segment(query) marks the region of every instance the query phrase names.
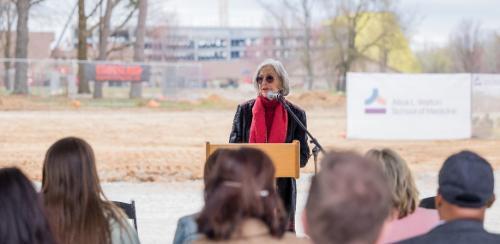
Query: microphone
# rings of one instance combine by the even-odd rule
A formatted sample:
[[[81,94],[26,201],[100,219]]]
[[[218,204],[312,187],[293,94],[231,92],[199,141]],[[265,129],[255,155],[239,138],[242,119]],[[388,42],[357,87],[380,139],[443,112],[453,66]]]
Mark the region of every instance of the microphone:
[[[281,100],[283,99],[283,95],[279,92],[277,92],[269,91],[268,93],[267,91],[266,97],[270,100]]]

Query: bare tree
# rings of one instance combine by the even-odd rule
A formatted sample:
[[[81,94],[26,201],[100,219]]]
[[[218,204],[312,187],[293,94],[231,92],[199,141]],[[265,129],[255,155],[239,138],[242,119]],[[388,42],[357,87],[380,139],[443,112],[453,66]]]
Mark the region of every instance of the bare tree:
[[[402,27],[401,22],[398,21],[398,16],[393,13],[389,13],[385,14],[381,14],[376,17],[380,19],[382,31],[383,34],[380,39],[375,45],[379,52],[379,70],[382,72],[386,72],[388,67],[389,60],[389,56],[392,51],[402,48],[402,44],[397,37],[399,33],[397,30],[402,29],[399,27]]]
[[[296,15],[296,18],[299,22],[302,30],[304,34],[303,40],[304,44],[303,53],[301,61],[306,70],[306,81],[308,88],[308,90],[312,90],[314,80],[314,76],[311,43],[312,39],[311,31],[312,11],[312,6],[315,0],[301,0],[298,7],[293,5],[290,1],[284,0],[284,2],[289,9]]]
[[[106,5],[104,15],[100,18],[99,25],[99,36],[98,55],[97,60],[106,60],[109,54],[115,51],[121,50],[131,45],[129,43],[108,49],[109,39],[113,31],[111,28],[111,18],[114,10],[122,0],[106,0]],[[124,28],[127,23],[132,17],[134,13],[137,9],[138,4],[132,0],[130,0],[129,4],[130,10],[128,14],[123,21],[114,31],[116,31]],[[103,93],[102,89],[103,83],[96,81],[94,84],[94,89],[93,98],[103,98]]]
[[[480,72],[482,66],[481,61],[483,53],[483,47],[484,41],[482,38],[482,34],[481,25],[477,22],[470,20],[462,20],[454,32],[451,36],[451,46],[454,58],[457,71],[464,72]]]
[[[90,17],[91,17],[95,14],[97,10],[102,4],[103,0],[101,0],[96,4],[91,12],[87,16],[86,11],[86,0],[78,0],[78,33],[77,56],[78,61],[79,59],[78,68],[78,94],[90,94],[90,89],[88,77],[86,75],[86,63],[83,62],[88,60],[88,48],[87,37],[91,34],[93,30],[87,29],[87,23]]]
[[[492,66],[490,72],[495,73],[500,73],[500,31],[499,33],[498,31],[493,34],[491,42],[492,47],[491,50],[495,50],[492,53],[492,58],[491,63],[495,64],[493,65]]]
[[[85,10],[85,0],[78,0],[78,42],[77,57],[80,62],[78,65],[78,77],[79,81],[78,86],[78,94],[90,94],[90,89],[88,79],[85,74],[85,65],[82,61],[88,60],[87,39],[89,35],[89,31],[87,28],[87,24],[88,18],[94,14],[98,7],[102,4],[102,0],[98,3],[92,12],[88,15],[86,15]]]
[[[11,85],[10,76],[11,63],[8,59],[13,58],[12,57],[12,32],[13,26],[16,21],[17,16],[14,2],[11,0],[5,0],[0,2],[0,21],[1,35],[3,50],[4,58],[7,59],[4,63],[4,84],[7,90],[12,89]]]
[[[495,59],[496,63],[495,70],[496,73],[500,73],[500,32],[499,32],[495,34],[495,38],[494,43],[496,51],[495,54]]]
[[[379,0],[323,0],[325,5],[325,9],[330,10],[328,14],[330,21],[328,36],[332,43],[329,51],[325,52],[334,59],[335,69],[338,76],[336,86],[338,91],[346,91],[346,77],[355,62],[364,56],[369,49],[375,46],[388,48],[387,41],[394,30],[393,28],[384,28],[378,33],[371,37],[369,41],[364,43],[357,42],[358,36],[376,16],[389,16],[378,19],[383,26],[399,26],[399,23],[393,23],[398,19],[395,17],[397,13],[394,7],[395,1]],[[386,60],[389,49],[381,52],[386,56],[381,58]]]
[[[273,6],[262,0],[259,0],[260,5],[276,20],[283,36],[290,38],[293,34],[291,33],[293,28],[287,20],[287,15],[282,12],[287,11],[293,16],[293,18],[297,23],[302,34],[303,45],[301,59],[301,63],[306,72],[306,83],[309,90],[311,90],[314,82],[314,68],[311,43],[312,37],[312,11],[313,5],[316,0],[282,0],[277,9]]]
[[[443,47],[433,46],[426,46],[422,49],[417,51],[416,54],[422,69],[422,72],[427,73],[450,73],[454,71],[453,64],[453,60],[452,56],[451,51],[448,45]]]
[[[107,54],[108,40],[111,32],[110,27],[111,23],[110,22],[113,9],[116,5],[115,6],[115,1],[111,0],[107,0],[105,10],[104,16],[100,17],[99,26],[99,36],[98,55],[97,60],[103,61],[107,59]],[[93,98],[102,98],[103,96],[102,86],[102,82],[98,81],[94,81],[94,87]]]
[[[78,60],[88,60],[88,47],[87,38],[92,35],[96,29],[99,29],[99,50],[97,60],[105,60],[110,53],[116,51],[123,49],[125,47],[114,47],[108,51],[106,46],[104,49],[104,45],[108,45],[108,38],[114,32],[110,29],[111,23],[111,16],[114,8],[122,1],[120,0],[98,0],[93,6],[90,12],[86,15],[86,4],[89,1],[82,0],[78,0]],[[90,89],[88,81],[88,77],[85,76],[85,63],[79,63],[78,74],[79,80],[78,93],[90,93]],[[105,14],[99,17],[97,21],[89,26],[87,25],[95,15],[102,9],[104,4],[106,5]],[[128,21],[132,18],[134,9],[127,14],[127,15],[124,21],[117,29],[123,28]],[[94,86],[98,89],[97,93],[98,97],[102,97],[102,84],[99,83]],[[130,0],[128,4],[135,5],[135,0]],[[96,95],[96,91],[94,89],[94,96]],[[103,38],[104,34],[107,38]]]
[[[139,12],[138,16],[136,29],[135,34],[136,39],[134,45],[134,61],[139,62],[144,62],[144,45],[146,29],[146,22],[147,14],[148,0],[139,0],[138,6]],[[142,82],[132,82],[131,86],[130,95],[129,93],[130,98],[142,98]]]
[[[17,17],[16,40],[15,58],[21,60],[15,63],[15,75],[14,94],[29,94],[28,83],[28,65],[27,61],[28,53],[29,33],[28,24],[28,20],[30,8],[34,5],[39,3],[44,0],[15,0],[16,5]]]

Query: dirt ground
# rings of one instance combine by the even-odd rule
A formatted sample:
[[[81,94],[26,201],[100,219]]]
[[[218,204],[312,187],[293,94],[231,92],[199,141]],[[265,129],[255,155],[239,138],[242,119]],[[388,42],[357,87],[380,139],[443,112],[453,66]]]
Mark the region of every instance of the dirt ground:
[[[14,165],[21,167],[32,179],[41,180],[41,170],[45,152],[56,140],[66,136],[78,136],[88,141],[95,150],[101,179],[107,181],[180,181],[200,178],[204,154],[204,142],[209,141],[215,143],[227,143],[236,104],[231,108],[212,108],[176,110],[159,108],[140,107],[134,108],[88,108],[75,106],[70,102],[56,110],[46,105],[33,106],[30,102],[26,102],[19,106],[19,98],[10,98],[2,97],[0,101],[0,167]],[[345,127],[346,121],[343,97],[305,93],[289,98],[306,109],[308,118],[308,127],[326,149],[349,149],[363,152],[374,147],[389,147],[399,151],[415,171],[437,171],[445,158],[452,153],[464,149],[470,149],[478,152],[487,158],[498,170],[500,163],[500,141],[496,140],[405,141],[354,140],[345,140]],[[303,172],[312,172],[314,168],[311,160]],[[216,100],[221,98],[212,96],[208,98]]]

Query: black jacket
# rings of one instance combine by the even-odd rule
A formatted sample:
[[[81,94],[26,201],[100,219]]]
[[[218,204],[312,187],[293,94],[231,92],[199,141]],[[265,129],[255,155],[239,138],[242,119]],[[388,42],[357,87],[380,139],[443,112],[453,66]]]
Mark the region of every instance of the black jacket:
[[[233,122],[232,129],[229,140],[230,143],[248,143],[253,114],[251,113],[255,102],[255,98],[237,106],[238,107]],[[290,143],[294,140],[298,140],[300,143],[300,167],[304,167],[306,165],[309,158],[309,147],[307,141],[307,135],[304,130],[303,131],[290,114],[288,114],[288,121],[286,143]],[[289,215],[289,220],[294,221],[296,201],[296,183],[294,178],[277,178],[277,185],[278,191],[283,201],[284,205]],[[307,126],[305,111],[287,101],[287,103],[303,124]]]
[[[468,243],[477,244],[487,244],[500,243],[500,235],[489,233],[484,229],[482,222],[474,220],[464,220],[456,220],[445,223],[436,227],[426,234],[398,242],[402,244],[425,244],[429,243],[442,244],[470,244]]]

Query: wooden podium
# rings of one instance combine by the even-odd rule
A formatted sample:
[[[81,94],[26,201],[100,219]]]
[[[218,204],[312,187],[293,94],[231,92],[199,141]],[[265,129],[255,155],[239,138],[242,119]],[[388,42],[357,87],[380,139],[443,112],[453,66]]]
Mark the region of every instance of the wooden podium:
[[[237,149],[243,147],[250,147],[259,149],[263,151],[270,157],[274,164],[276,169],[276,173],[275,177],[284,177],[299,178],[300,174],[299,166],[300,162],[300,145],[299,141],[295,140],[291,143],[240,143],[218,144],[211,144],[208,142],[206,142],[206,159],[216,150],[221,148],[226,149]]]

